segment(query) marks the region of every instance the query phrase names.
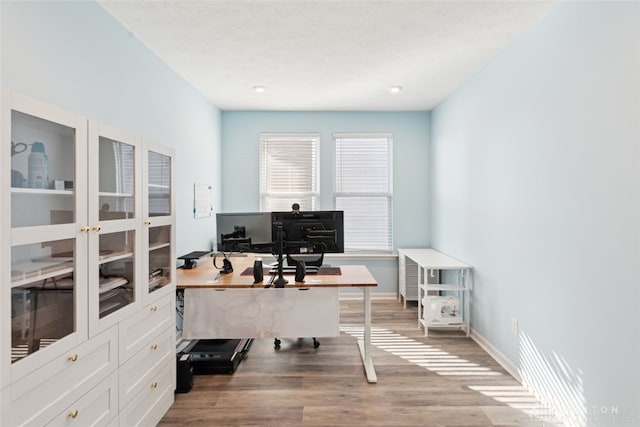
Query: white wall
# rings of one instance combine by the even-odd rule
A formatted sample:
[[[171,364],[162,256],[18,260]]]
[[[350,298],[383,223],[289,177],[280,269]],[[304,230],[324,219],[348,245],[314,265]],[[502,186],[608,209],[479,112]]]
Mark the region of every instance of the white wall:
[[[193,183],[212,184],[214,188],[214,202],[219,206],[221,198],[220,141],[220,111],[158,58],[118,23],[95,2],[4,2],[0,2],[1,35],[1,83],[2,87],[63,108],[163,145],[176,149],[177,254],[211,247],[215,229],[215,218],[193,219]]]
[[[472,327],[520,368],[523,377],[534,390],[551,401],[570,425],[640,425],[640,386],[640,272],[640,7],[638,2],[559,2],[535,25],[432,113],[432,246],[474,266]],[[518,338],[511,333],[511,320],[516,318],[521,329]]]

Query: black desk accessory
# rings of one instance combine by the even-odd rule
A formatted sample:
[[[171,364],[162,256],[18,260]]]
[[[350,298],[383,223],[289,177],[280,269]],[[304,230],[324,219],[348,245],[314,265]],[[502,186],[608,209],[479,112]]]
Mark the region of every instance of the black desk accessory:
[[[184,269],[191,269],[197,266],[197,260],[211,253],[211,251],[193,251],[185,255],[178,257],[178,259],[184,260],[184,265],[181,267]]]
[[[233,267],[230,260],[229,259],[226,254],[222,253],[224,257],[223,259],[223,263],[222,267],[218,267],[217,262],[216,264],[217,255],[214,255],[213,262],[214,267],[220,270],[220,274],[227,274],[233,272]]]
[[[304,280],[306,272],[305,261],[301,260],[297,262],[295,276],[295,281],[298,282],[304,282]]]
[[[192,388],[193,384],[193,368],[191,362],[191,355],[187,353],[178,353],[177,356],[176,393],[185,393],[189,392]]]
[[[254,284],[259,283],[263,281],[263,273],[262,260],[257,258],[254,262],[253,271],[254,280]]]
[[[277,232],[277,236],[276,245],[278,266],[277,267],[277,272],[278,276],[273,282],[276,288],[283,288],[289,281],[283,277],[283,265],[284,243],[284,232],[282,226],[278,226]]]

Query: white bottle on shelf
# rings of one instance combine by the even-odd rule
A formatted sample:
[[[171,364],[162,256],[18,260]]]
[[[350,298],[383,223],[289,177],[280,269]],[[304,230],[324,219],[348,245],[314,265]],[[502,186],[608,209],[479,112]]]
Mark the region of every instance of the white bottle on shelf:
[[[49,188],[48,172],[49,166],[48,157],[45,152],[45,148],[43,142],[34,142],[31,147],[31,151],[28,157],[28,188],[39,188],[44,189]]]

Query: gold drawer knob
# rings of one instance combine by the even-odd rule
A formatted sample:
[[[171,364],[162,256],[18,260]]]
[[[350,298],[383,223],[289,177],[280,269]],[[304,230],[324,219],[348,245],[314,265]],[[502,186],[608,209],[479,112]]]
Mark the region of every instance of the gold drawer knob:
[[[82,227],[80,230],[82,233],[89,233],[87,232],[91,229],[87,226]]]
[[[94,231],[99,232],[101,230],[101,226],[93,226],[92,228]]]
[[[159,383],[155,382],[151,384],[151,388],[153,389],[157,388],[158,384]]]
[[[76,354],[72,354],[74,355],[70,355],[67,357],[68,361],[74,362],[77,361],[78,357],[78,355]]]
[[[150,307],[150,311],[155,312],[157,311],[158,307],[154,305],[155,306]]]
[[[150,347],[151,350],[157,350],[158,346],[157,344],[152,344]]]
[[[78,410],[74,410],[74,411],[68,413],[67,416],[70,418],[75,419],[78,415]]]

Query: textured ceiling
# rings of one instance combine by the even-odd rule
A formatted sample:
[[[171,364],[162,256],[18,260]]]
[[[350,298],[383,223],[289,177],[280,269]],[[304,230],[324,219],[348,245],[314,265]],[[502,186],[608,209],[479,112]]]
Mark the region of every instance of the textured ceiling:
[[[549,8],[551,1],[508,1],[332,0],[271,0],[143,1],[99,1],[108,12],[179,74],[223,110],[287,110],[376,111],[430,110],[489,61]],[[390,94],[388,88],[398,84],[404,88],[399,94]],[[266,87],[265,93],[257,93],[252,89],[256,84]]]

